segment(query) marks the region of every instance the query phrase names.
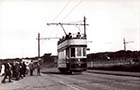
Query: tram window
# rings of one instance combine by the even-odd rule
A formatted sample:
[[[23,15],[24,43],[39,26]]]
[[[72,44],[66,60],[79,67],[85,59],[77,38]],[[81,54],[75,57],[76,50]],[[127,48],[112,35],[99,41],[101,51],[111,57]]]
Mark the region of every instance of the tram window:
[[[81,49],[81,48],[77,48],[77,56],[81,56],[81,52],[82,54]]]
[[[83,48],[83,56],[86,56],[86,48]]]
[[[71,57],[75,57],[75,48],[71,48]]]

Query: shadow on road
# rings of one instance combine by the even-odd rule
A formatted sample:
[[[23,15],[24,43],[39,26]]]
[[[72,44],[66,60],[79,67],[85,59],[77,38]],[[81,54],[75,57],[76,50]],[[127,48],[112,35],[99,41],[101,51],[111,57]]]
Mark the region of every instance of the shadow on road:
[[[64,73],[60,72],[57,68],[43,68],[41,71],[41,73],[45,74],[49,74],[62,75],[81,75],[83,73],[79,73],[77,72],[78,73],[75,72],[71,73],[73,72],[68,72]]]
[[[46,74],[51,74],[64,75],[73,75],[70,73],[62,73],[58,71],[59,72],[53,71],[45,71],[44,73],[44,71],[41,73]]]

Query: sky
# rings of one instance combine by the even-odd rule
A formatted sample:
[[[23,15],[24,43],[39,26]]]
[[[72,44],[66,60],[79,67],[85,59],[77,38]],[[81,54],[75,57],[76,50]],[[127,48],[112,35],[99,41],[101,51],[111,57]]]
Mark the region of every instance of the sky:
[[[38,55],[37,42],[37,36],[40,32],[41,38],[52,37],[61,37],[65,35],[61,27],[53,25],[47,26],[46,23],[53,23],[51,22],[57,23],[61,22],[68,23],[82,23],[84,15],[86,18],[86,23],[88,23],[87,30],[88,47],[90,50],[86,53],[108,52],[112,52],[122,50],[124,49],[123,42],[123,38],[125,38],[126,42],[131,42],[126,45],[127,50],[140,51],[140,0],[0,0],[0,59],[7,58],[16,58],[29,57],[33,57]],[[43,40],[42,38],[41,43],[41,57],[45,53],[52,53],[52,55],[57,55],[57,39]],[[75,33],[79,31],[83,32],[83,26],[64,26],[67,33],[70,32]]]

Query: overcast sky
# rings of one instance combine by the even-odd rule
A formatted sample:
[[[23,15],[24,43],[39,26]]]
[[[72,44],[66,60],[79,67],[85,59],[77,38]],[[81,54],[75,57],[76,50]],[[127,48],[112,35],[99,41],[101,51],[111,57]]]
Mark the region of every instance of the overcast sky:
[[[0,58],[5,58],[28,57],[32,57],[37,56],[37,40],[36,40],[38,32],[40,32],[42,38],[49,37],[56,37],[56,36],[60,37],[65,34],[60,26],[47,26],[46,23],[57,22],[82,23],[84,15],[87,19],[89,26],[87,26],[87,35],[88,41],[92,41],[92,43],[87,43],[90,50],[88,53],[123,50],[123,37],[128,41],[133,41],[133,43],[127,43],[127,50],[140,50],[140,0],[0,0]],[[51,53],[56,56],[57,52],[57,41],[55,38],[50,40],[41,40],[41,56],[45,53]],[[78,27],[74,26],[64,26],[66,33],[71,32],[75,33],[79,31],[84,31],[82,26]]]

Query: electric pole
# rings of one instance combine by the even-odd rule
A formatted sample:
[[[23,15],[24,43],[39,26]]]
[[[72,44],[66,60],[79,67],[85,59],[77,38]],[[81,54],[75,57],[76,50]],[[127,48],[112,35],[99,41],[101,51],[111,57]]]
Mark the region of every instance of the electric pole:
[[[38,39],[37,37],[38,43],[38,58],[40,58],[40,33],[38,33]]]
[[[38,43],[38,58],[40,58],[40,48],[41,44],[40,46],[40,40],[44,40],[55,39],[59,39],[59,37],[52,37],[40,38],[40,33],[38,33],[38,39],[37,37]]]
[[[125,38],[123,38],[124,50],[125,52],[126,50],[126,45],[130,43],[133,43],[135,41],[127,41],[126,43]]]
[[[83,20],[84,24],[84,36],[86,40],[86,17],[84,15],[84,22]]]
[[[124,47],[124,51],[126,51],[126,46],[125,37],[123,40]]]

